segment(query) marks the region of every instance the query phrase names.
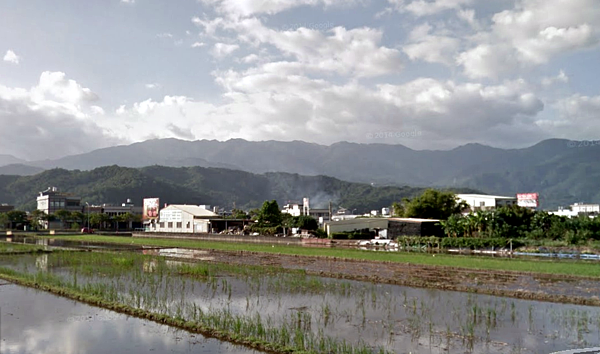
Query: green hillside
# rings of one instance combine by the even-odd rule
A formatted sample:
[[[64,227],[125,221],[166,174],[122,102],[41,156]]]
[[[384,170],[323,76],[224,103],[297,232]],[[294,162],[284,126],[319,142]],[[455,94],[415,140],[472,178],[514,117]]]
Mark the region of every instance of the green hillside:
[[[122,203],[129,197],[136,205],[140,205],[144,197],[160,197],[161,203],[202,204],[214,205],[230,209],[234,206],[247,209],[258,207],[266,200],[276,199],[281,206],[290,201],[301,201],[303,197],[310,197],[312,207],[326,207],[330,200],[335,208],[341,206],[363,212],[391,205],[395,201],[420,194],[423,189],[408,187],[380,187],[367,184],[346,182],[335,178],[324,176],[305,176],[287,173],[268,173],[261,175],[241,171],[216,168],[188,167],[177,168],[160,166],[153,166],[141,168],[130,168],[115,166],[107,166],[88,171],[56,169],[48,170],[33,176],[0,176],[0,202],[14,204],[20,209],[31,210],[35,208],[35,200],[39,192],[53,186],[57,187],[62,191],[82,198],[82,203]],[[463,189],[458,191],[466,192],[471,191]]]

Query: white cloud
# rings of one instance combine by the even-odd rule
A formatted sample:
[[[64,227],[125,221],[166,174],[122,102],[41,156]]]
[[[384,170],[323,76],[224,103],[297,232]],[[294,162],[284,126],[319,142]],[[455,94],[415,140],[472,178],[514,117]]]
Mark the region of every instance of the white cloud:
[[[66,79],[65,73],[59,72],[52,72],[46,71],[41,74],[38,85],[31,90],[31,94],[40,102],[47,101],[49,102],[53,100],[59,102],[63,102],[75,105],[78,105],[85,102],[89,102],[98,100],[98,96],[89,89],[83,87],[75,81],[70,79]]]
[[[43,72],[40,77],[38,84],[30,89],[12,88],[0,85],[0,152],[22,156],[30,159],[53,158],[85,152],[98,148],[116,144],[122,141],[112,136],[110,129],[102,129],[94,122],[94,117],[104,113],[101,107],[89,105],[98,98],[90,89],[83,87],[73,80],[66,79],[64,73],[56,72]]]
[[[462,53],[458,59],[458,63],[464,66],[465,74],[471,78],[482,77],[497,77],[502,74],[547,63],[555,56],[562,54],[596,46],[600,43],[600,8],[595,0],[517,0],[513,9],[502,11],[496,14],[491,18],[493,23],[489,31],[473,37],[473,45]],[[501,58],[507,58],[505,63]],[[463,14],[469,18],[470,14]]]
[[[412,42],[403,47],[403,51],[408,55],[411,60],[416,60],[420,59],[432,63],[440,63],[450,65],[454,63],[454,59],[453,58],[459,47],[460,41],[456,38],[440,35],[433,35],[429,34],[431,27],[426,23],[414,29],[409,36],[409,42]]]
[[[96,115],[104,115],[105,113],[104,109],[101,107],[93,105],[93,106],[90,107],[92,113]]]
[[[475,10],[473,9],[461,9],[457,11],[457,17],[462,20],[466,22],[472,27],[476,29],[480,27],[480,25],[477,20],[475,16],[476,16]]]
[[[201,42],[194,42],[191,46],[191,48],[197,48],[205,46],[205,43]]]
[[[11,50],[7,50],[7,51],[3,58],[4,61],[10,63],[15,64],[19,64],[20,62],[20,58],[19,56],[15,54],[15,52]]]
[[[219,139],[242,138],[252,140],[292,140],[297,139],[326,144],[337,141],[373,142],[366,137],[366,132],[419,130],[428,139],[418,141],[411,139],[410,144],[431,149],[431,142],[435,141],[436,146],[453,146],[475,140],[495,139],[495,134],[514,125],[523,125],[523,130],[540,131],[533,121],[544,106],[526,82],[518,80],[491,86],[475,83],[459,83],[429,79],[419,79],[400,85],[380,85],[373,88],[353,82],[337,85],[321,79],[313,79],[297,74],[282,74],[290,63],[268,63],[245,71],[229,70],[215,73],[215,80],[224,89],[223,104],[215,105],[186,98],[142,101],[127,107],[120,118],[133,122],[131,129],[120,131],[118,136],[141,140],[153,133],[159,138],[185,136],[190,139]]]
[[[579,140],[597,140],[600,129],[600,119],[598,119],[600,112],[600,96],[588,96],[576,94],[560,100],[552,106],[558,112],[556,117],[540,120],[538,124],[542,126],[552,134],[552,136]]]
[[[544,77],[541,82],[543,86],[549,86],[554,84],[555,83],[566,83],[569,81],[569,77],[567,76],[563,70],[560,70],[559,74],[553,77]]]
[[[217,58],[223,58],[229,55],[238,49],[239,49],[239,45],[235,44],[217,43],[215,43],[211,52],[212,55]]]
[[[173,38],[173,35],[170,33],[159,33],[161,34],[157,34],[156,37],[161,38]]]
[[[304,28],[287,31],[278,31],[265,27],[260,20],[253,18],[237,22],[235,29],[239,35],[240,39],[249,43],[254,46],[265,44],[272,45],[280,51],[284,58],[296,59],[296,61],[286,64],[288,68],[294,68],[299,71],[305,71],[320,72],[330,74],[349,75],[359,77],[369,77],[400,72],[403,67],[400,51],[380,45],[383,34],[381,30],[365,27],[348,30],[343,27],[336,27],[326,32]]]
[[[199,0],[204,4],[215,7],[220,12],[235,17],[246,17],[254,15],[263,14],[271,15],[294,8],[302,6],[346,6],[357,2],[360,0]]]
[[[145,85],[145,88],[150,89],[157,89],[161,88],[161,85],[158,83],[150,83]]]
[[[121,0],[121,3],[134,4],[136,0]]]
[[[502,75],[520,68],[521,64],[510,46],[505,44],[481,44],[475,47],[459,54],[457,58],[457,64],[462,65],[467,76],[474,79],[481,78],[498,78]]]
[[[401,12],[409,12],[417,16],[424,16],[433,15],[443,11],[454,9],[458,9],[464,5],[472,4],[473,0],[436,0],[432,1],[418,0],[410,1],[408,2],[404,0],[388,0],[389,3],[397,10]]]

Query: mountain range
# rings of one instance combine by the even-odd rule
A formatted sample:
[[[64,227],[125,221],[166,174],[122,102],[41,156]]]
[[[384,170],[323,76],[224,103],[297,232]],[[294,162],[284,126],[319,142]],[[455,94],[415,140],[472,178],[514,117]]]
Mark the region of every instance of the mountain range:
[[[372,144],[362,144],[342,142],[328,146],[298,141],[285,142],[275,141],[247,141],[239,139],[224,141],[209,140],[187,141],[175,139],[156,139],[124,146],[116,146],[54,160],[34,161],[25,161],[6,155],[0,155],[0,174],[33,174],[38,169],[62,168],[72,170],[89,170],[100,166],[115,165],[127,167],[142,167],[156,165],[175,167],[193,166],[222,168],[262,174],[269,172],[282,172],[312,176],[325,175],[347,181],[380,185],[400,186],[469,188],[492,194],[511,195],[523,192],[540,192],[542,208],[551,208],[576,202],[600,202],[600,146],[562,139],[549,139],[527,148],[515,149],[501,149],[478,144],[469,144],[450,150],[414,150],[402,145]]]

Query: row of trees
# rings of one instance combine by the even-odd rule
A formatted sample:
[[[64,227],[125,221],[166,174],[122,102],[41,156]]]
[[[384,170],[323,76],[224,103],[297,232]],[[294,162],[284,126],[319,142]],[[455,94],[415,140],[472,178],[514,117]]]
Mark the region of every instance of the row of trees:
[[[479,210],[466,215],[461,214],[470,207],[465,202],[458,200],[454,193],[428,189],[420,196],[410,199],[403,198],[402,202],[393,204],[393,216],[432,219],[438,219],[446,235],[451,237],[486,238],[516,238],[540,240],[557,240],[564,241],[570,244],[580,244],[588,240],[600,240],[600,217],[593,218],[583,215],[576,218],[569,218],[517,206],[506,206],[493,210]]]
[[[435,219],[445,220],[454,215],[460,214],[461,212],[469,207],[464,201],[460,201],[453,192],[440,191],[432,189],[428,189],[419,196],[411,199],[405,198],[400,202],[396,202],[392,204],[393,211],[393,215],[397,217]]]
[[[95,213],[87,214],[77,211],[59,210],[52,214],[46,214],[40,210],[35,210],[28,214],[25,211],[13,210],[6,213],[0,213],[0,227],[12,229],[15,228],[22,228],[28,224],[33,229],[37,229],[46,222],[53,222],[60,221],[62,229],[72,228],[77,229],[82,226],[86,226],[103,229],[110,227],[112,229],[119,229],[119,223],[137,223],[141,222],[141,216],[130,213],[127,213],[116,216],[111,216],[100,213]]]
[[[282,213],[276,201],[264,201],[262,208],[250,211],[251,218],[256,221],[256,222],[251,225],[251,231],[260,233],[266,235],[271,235],[283,233],[287,234],[291,228],[297,228],[305,230],[314,231],[318,233],[319,227],[317,220],[312,217],[306,215],[296,216],[295,217],[287,213]]]
[[[550,214],[544,211],[536,211],[516,206],[506,206],[494,210],[480,211],[466,215],[452,215],[446,220],[440,222],[447,236],[456,237],[495,238],[523,238],[539,240],[543,239],[550,240],[560,240],[575,245],[580,244],[588,240],[600,240],[600,218],[593,218],[583,215],[575,218],[571,218]]]

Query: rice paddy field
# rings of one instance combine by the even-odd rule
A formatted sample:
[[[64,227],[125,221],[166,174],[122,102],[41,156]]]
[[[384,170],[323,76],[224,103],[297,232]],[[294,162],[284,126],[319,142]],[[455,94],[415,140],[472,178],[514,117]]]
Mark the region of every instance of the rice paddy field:
[[[103,251],[81,252],[59,251],[37,254],[39,246],[21,245],[32,249],[30,254],[0,254],[0,277],[19,284],[39,289],[135,318],[226,342],[242,345],[252,350],[285,353],[543,353],[600,345],[600,307],[520,299],[465,292],[326,277],[279,265],[261,265],[222,263],[208,257],[196,257],[192,260],[182,257],[166,256],[157,249],[148,252],[124,251]],[[0,299],[5,290],[0,285]],[[240,348],[231,346],[232,353]]]

